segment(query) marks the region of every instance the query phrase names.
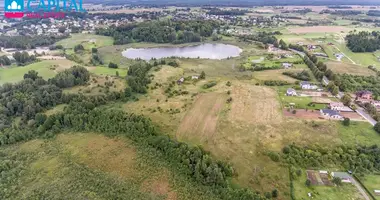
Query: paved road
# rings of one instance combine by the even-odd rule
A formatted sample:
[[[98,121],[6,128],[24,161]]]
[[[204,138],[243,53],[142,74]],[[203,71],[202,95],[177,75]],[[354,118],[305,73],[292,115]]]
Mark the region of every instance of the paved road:
[[[366,113],[364,109],[358,106],[357,105],[357,109],[356,112],[367,120],[371,125],[376,126],[374,125],[378,122],[377,121],[373,119],[370,115]]]
[[[334,45],[335,48],[339,51],[340,51],[340,53],[350,60],[353,64],[356,64],[352,59],[342,52],[339,48]]]

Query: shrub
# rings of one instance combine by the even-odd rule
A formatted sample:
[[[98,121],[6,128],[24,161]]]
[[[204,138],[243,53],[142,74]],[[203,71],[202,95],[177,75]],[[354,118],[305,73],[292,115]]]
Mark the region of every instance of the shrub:
[[[380,133],[380,122],[378,122],[374,127],[374,128],[376,132]]]
[[[110,62],[108,66],[110,68],[114,68],[114,69],[118,68],[118,65],[112,62]]]
[[[207,83],[202,86],[203,89],[207,89],[212,87],[216,85],[218,83],[215,81],[211,81]]]

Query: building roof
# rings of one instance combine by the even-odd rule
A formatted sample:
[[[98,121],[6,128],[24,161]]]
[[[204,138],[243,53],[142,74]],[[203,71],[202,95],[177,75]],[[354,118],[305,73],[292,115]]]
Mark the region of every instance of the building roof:
[[[372,95],[372,92],[365,90],[360,91],[356,92],[356,95],[364,95],[368,94]]]
[[[307,81],[303,81],[299,83],[302,85],[309,85],[311,84]]]
[[[350,175],[348,173],[344,172],[333,172],[333,177],[337,177],[343,179],[349,179],[350,177]]]
[[[341,102],[332,102],[331,101],[330,106],[337,106],[342,107],[345,105]]]
[[[292,88],[288,88],[287,91],[287,93],[291,93],[296,92],[296,90]]]
[[[335,111],[336,110],[326,109],[322,109],[322,113],[327,114],[331,116],[338,115],[340,115],[339,112]]]

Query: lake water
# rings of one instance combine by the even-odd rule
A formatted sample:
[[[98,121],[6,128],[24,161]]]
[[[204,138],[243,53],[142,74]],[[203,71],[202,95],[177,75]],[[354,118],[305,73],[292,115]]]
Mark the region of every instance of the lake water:
[[[178,57],[191,58],[215,59],[224,59],[230,57],[235,57],[239,56],[242,51],[239,47],[231,45],[223,44],[203,44],[199,45],[182,47],[170,47],[148,48],[140,48],[136,49],[132,48],[129,48],[122,52],[123,56],[131,59],[140,58],[144,60],[150,60],[152,57],[157,59],[174,56]]]

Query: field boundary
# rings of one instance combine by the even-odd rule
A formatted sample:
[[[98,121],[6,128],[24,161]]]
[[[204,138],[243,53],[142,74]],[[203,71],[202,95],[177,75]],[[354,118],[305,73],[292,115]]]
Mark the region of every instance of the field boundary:
[[[356,181],[360,184],[363,189],[364,187],[364,189],[371,198],[372,200],[376,200],[376,196],[375,198],[374,196],[369,190],[361,181],[359,178],[360,177],[358,177],[354,174],[352,175]]]

